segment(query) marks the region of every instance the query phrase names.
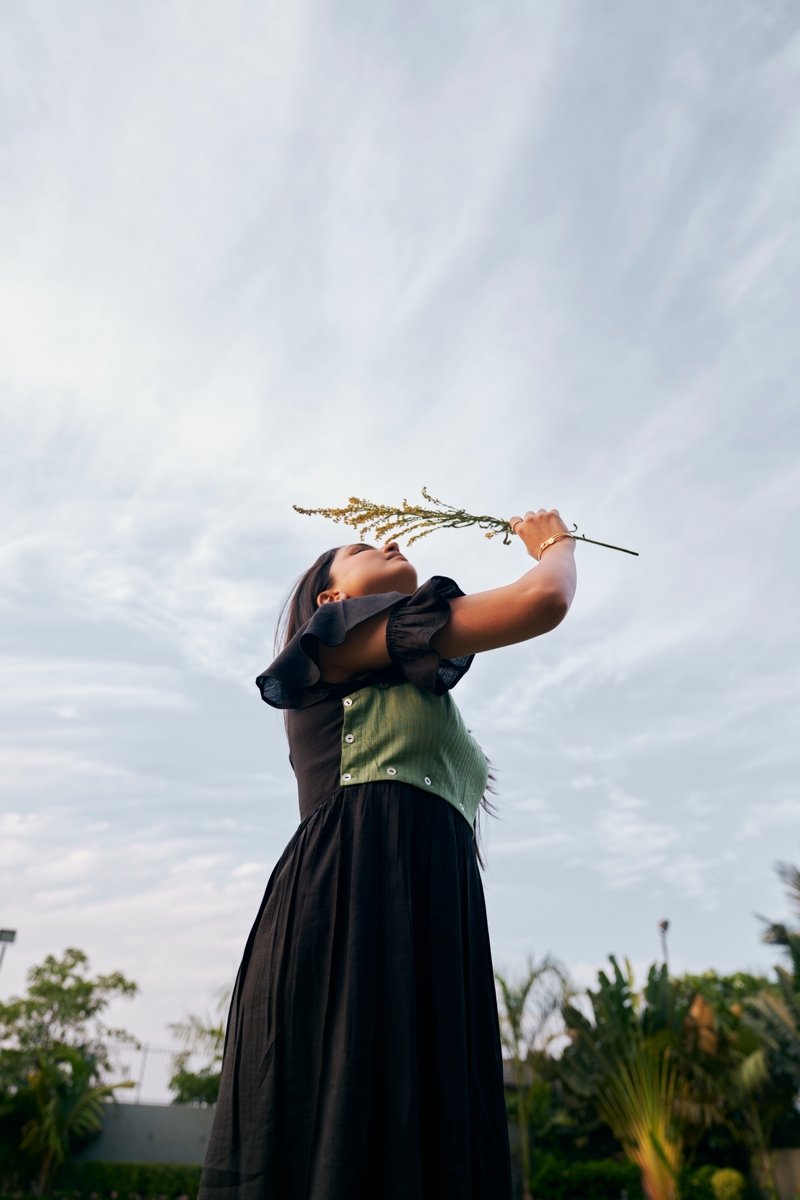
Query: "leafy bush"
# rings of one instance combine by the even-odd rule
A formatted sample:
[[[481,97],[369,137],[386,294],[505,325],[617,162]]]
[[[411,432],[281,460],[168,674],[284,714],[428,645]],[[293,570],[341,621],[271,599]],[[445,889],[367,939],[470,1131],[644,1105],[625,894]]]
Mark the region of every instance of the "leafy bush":
[[[743,1200],[746,1187],[746,1181],[744,1177],[739,1171],[729,1168],[715,1170],[711,1178],[711,1184],[715,1200]]]
[[[173,1103],[179,1104],[208,1106],[216,1103],[220,1086],[221,1072],[210,1066],[193,1073],[186,1070],[179,1070],[175,1072],[170,1080],[169,1085],[174,1094]]]
[[[624,1192],[629,1200],[642,1200],[640,1173],[633,1164],[610,1159],[583,1162],[563,1161],[551,1155],[538,1157],[533,1174],[532,1189],[536,1200],[618,1200]],[[680,1186],[681,1200],[744,1200],[747,1194],[745,1177],[738,1171],[709,1164],[683,1175]]]
[[[681,1200],[715,1200],[711,1179],[714,1174],[718,1169],[714,1164],[707,1164],[689,1173],[685,1173],[681,1179],[680,1192]]]
[[[748,1194],[746,1179],[742,1173],[732,1168],[721,1168],[712,1164],[707,1164],[682,1177],[680,1190],[681,1200],[744,1200]]]
[[[567,1162],[548,1156],[539,1159],[533,1172],[532,1189],[536,1200],[618,1200],[624,1191],[629,1200],[642,1200],[640,1173],[631,1163],[606,1160],[583,1162]]]
[[[185,1165],[166,1163],[141,1163],[93,1162],[89,1161],[68,1166],[61,1171],[52,1195],[60,1200],[76,1200],[76,1194],[88,1198],[94,1195],[101,1200],[127,1200],[129,1196],[140,1200],[154,1200],[184,1196],[195,1197],[199,1187],[201,1169],[199,1165]]]

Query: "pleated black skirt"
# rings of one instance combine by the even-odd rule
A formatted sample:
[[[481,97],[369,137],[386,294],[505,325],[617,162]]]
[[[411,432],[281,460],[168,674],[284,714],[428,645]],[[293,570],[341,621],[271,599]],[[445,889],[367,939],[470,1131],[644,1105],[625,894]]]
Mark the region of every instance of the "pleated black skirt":
[[[341,789],[304,819],[273,871],[239,969],[228,1022],[220,1094],[202,1176],[199,1200],[508,1200],[512,1194],[497,1007],[483,891],[470,826],[449,802],[399,782]]]

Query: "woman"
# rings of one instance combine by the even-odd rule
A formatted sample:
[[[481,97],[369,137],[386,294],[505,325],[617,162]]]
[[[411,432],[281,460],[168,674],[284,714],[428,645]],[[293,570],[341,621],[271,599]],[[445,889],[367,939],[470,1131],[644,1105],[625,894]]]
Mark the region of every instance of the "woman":
[[[286,710],[290,757],[298,782],[301,822],[271,876],[237,976],[228,1022],[220,1093],[203,1173],[199,1200],[508,1200],[512,1193],[496,996],[473,823],[487,783],[486,760],[464,725],[449,693],[477,653],[527,640],[559,625],[575,591],[574,543],[556,509],[511,518],[512,529],[539,564],[509,585],[466,596],[451,580],[436,576],[418,588],[415,570],[392,541],[381,549],[360,543],[327,552],[303,575],[289,603],[283,650],[257,681],[265,702]]]

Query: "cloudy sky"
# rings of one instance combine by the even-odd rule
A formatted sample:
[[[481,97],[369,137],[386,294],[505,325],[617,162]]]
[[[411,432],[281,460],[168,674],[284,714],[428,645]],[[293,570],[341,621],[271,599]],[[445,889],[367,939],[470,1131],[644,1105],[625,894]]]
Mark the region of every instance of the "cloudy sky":
[[[754,914],[786,912],[774,861],[800,859],[797,636],[800,115],[800,15],[795,4],[754,0],[543,0],[407,5],[388,0],[133,3],[0,1],[4,44],[0,65],[0,402],[2,770],[0,925],[19,930],[0,975],[0,996],[21,991],[30,965],[73,944],[88,951],[94,970],[123,969],[142,989],[113,1014],[142,1038],[164,1043],[166,1023],[207,1008],[215,990],[231,982],[268,876],[299,818],[280,716],[262,704],[253,680],[269,661],[276,610],[291,581],[339,531],[293,513],[291,504],[333,504],[353,494],[395,501],[426,485],[445,500],[500,515],[553,505],[588,535],[640,549],[640,559],[579,546],[579,591],[569,619],[547,638],[479,658],[456,693],[462,711],[499,771],[499,817],[487,831],[486,891],[496,966],[510,973],[549,950],[585,984],[612,951],[642,967],[659,954],[658,920],[668,917],[675,969],[771,967]],[[514,579],[530,565],[522,550],[466,532],[439,535],[414,547],[421,578],[443,572],[471,591]]]

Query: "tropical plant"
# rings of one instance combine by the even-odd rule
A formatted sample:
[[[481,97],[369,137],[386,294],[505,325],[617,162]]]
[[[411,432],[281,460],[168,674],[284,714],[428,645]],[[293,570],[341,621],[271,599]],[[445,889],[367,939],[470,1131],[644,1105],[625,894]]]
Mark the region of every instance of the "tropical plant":
[[[787,953],[789,967],[777,966],[775,986],[747,999],[744,1004],[743,1021],[756,1038],[756,1044],[742,1062],[739,1081],[749,1098],[748,1113],[755,1143],[754,1147],[764,1187],[772,1196],[778,1193],[770,1151],[772,1128],[783,1112],[796,1108],[800,1086],[800,929],[763,919],[762,941],[783,948]],[[790,864],[778,863],[776,870],[786,886],[791,904],[800,916],[800,871]]]
[[[760,1044],[744,1018],[745,1005],[751,998],[774,989],[767,978],[743,972],[723,976],[709,970],[700,975],[688,975],[674,981],[690,1002],[688,1013],[694,1024],[687,1024],[677,1050],[680,1074],[686,1084],[678,1108],[684,1124],[686,1161],[698,1157],[715,1166],[747,1168],[748,1164],[758,1162],[764,1193],[775,1196],[769,1149],[774,1128],[784,1120],[787,1104],[785,1093],[767,1078],[756,1092],[744,1079],[743,1065]]]
[[[800,929],[792,929],[783,923],[766,922],[761,938],[765,943],[781,947],[787,952],[790,967],[776,966],[777,990],[763,992],[747,1001],[745,1007],[745,1019],[758,1037],[761,1045],[745,1065],[745,1076],[756,1082],[769,1076],[777,1076],[792,1086],[795,1092],[800,1091]],[[800,871],[788,864],[778,864],[778,873],[786,885],[790,899],[800,914]]]
[[[536,1058],[562,1029],[560,1013],[569,993],[568,978],[562,965],[548,955],[539,962],[529,959],[525,973],[517,982],[511,982],[498,972],[495,976],[501,999],[501,1041],[511,1067],[515,1089],[515,1108],[518,1127],[522,1176],[523,1200],[531,1200],[530,1122],[533,1108],[541,1093],[543,1081],[537,1078],[535,1068]]]
[[[99,1132],[102,1126],[104,1102],[119,1088],[135,1086],[131,1080],[109,1085],[97,1082],[98,1062],[90,1053],[69,1046],[62,1046],[40,1056],[38,1067],[29,1075],[29,1086],[37,1113],[22,1128],[21,1149],[37,1162],[39,1172],[36,1188],[39,1195],[45,1192],[54,1169],[64,1162],[71,1146]]]
[[[86,1134],[101,1111],[96,1105],[117,1087],[103,1078],[110,1069],[110,1041],[136,1042],[126,1031],[106,1027],[101,1015],[113,998],[135,995],[138,986],[118,972],[91,977],[86,953],[71,947],[59,958],[51,955],[28,972],[28,992],[0,1003],[0,1164],[4,1173],[19,1178],[29,1167],[32,1155],[40,1164],[40,1180],[47,1177],[59,1160],[59,1148]]]
[[[599,972],[597,990],[586,992],[592,1014],[587,1015],[572,1003],[565,1005],[564,1018],[573,1043],[563,1052],[561,1074],[566,1088],[585,1102],[590,1102],[621,1144],[626,1156],[640,1169],[643,1191],[649,1200],[674,1200],[683,1153],[683,1129],[678,1107],[684,1089],[672,1047],[680,1039],[683,1017],[665,964],[651,967],[643,993],[637,992],[630,963],[626,960],[624,973],[615,957],[610,955],[612,973]]]
[[[744,1152],[759,1162],[767,1191],[773,1190],[768,1180],[770,1139],[775,1124],[784,1118],[791,1101],[773,1077],[764,1076],[759,1092],[746,1085],[744,1063],[760,1048],[755,1034],[743,1016],[753,998],[778,994],[778,989],[765,978],[741,972],[723,977],[714,972],[670,978],[665,965],[651,967],[643,990],[637,994],[628,963],[624,972],[612,957],[612,973],[600,972],[597,993],[590,993],[591,1019],[580,1013],[566,1015],[574,1041],[563,1056],[560,1071],[572,1108],[584,1113],[590,1104],[608,1122],[609,1114],[599,1102],[605,1081],[616,1073],[629,1078],[638,1071],[641,1048],[656,1051],[669,1060],[674,1071],[676,1084],[672,1102],[672,1128],[681,1134],[684,1179],[697,1156],[735,1163]]]
[[[597,1096],[598,1111],[620,1142],[627,1156],[639,1169],[644,1193],[648,1200],[675,1200],[683,1150],[683,1135],[676,1116],[680,1085],[676,1064],[669,1050],[637,1039],[631,1044],[625,1057],[616,1063]]]
[[[218,1094],[225,1037],[226,1014],[230,1001],[230,989],[223,989],[218,994],[213,1013],[202,1016],[190,1013],[183,1022],[170,1023],[169,1028],[180,1047],[173,1059],[173,1071],[169,1086],[174,1095],[173,1103],[194,1104],[210,1104],[215,1102]],[[208,1060],[199,1068],[190,1070],[190,1062],[199,1055]]]

